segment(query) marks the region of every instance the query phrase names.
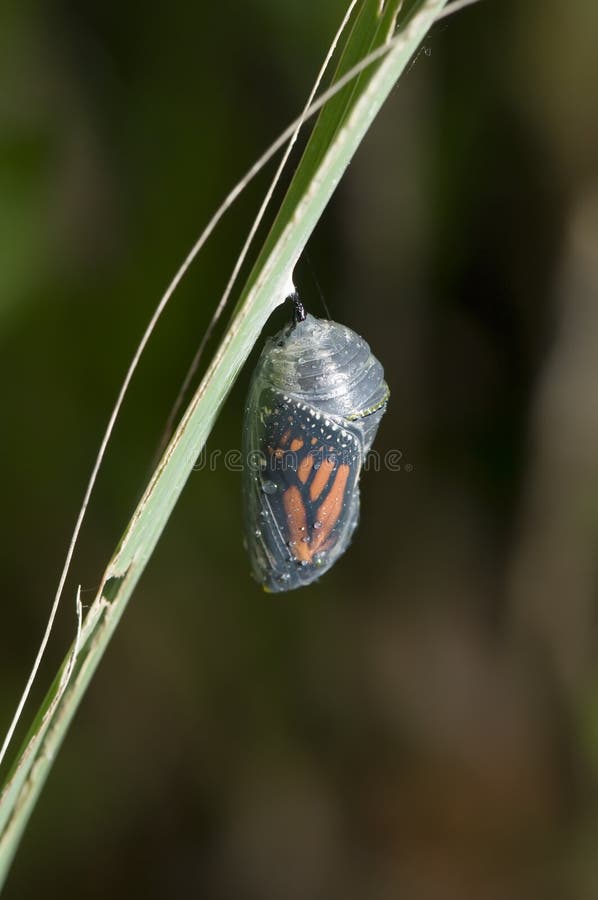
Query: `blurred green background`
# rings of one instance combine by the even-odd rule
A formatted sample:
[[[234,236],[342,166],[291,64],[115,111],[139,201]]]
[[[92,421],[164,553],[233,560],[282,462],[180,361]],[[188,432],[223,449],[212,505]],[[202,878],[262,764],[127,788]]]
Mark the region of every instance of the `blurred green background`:
[[[598,577],[598,7],[595,0],[489,0],[438,25],[373,126],[311,241],[297,278],[308,307],[323,315],[316,278],[333,317],[364,335],[384,365],[393,396],[377,440],[378,451],[402,450],[402,471],[368,472],[362,480],[362,522],[351,549],[323,581],[295,594],[268,596],[252,583],[242,544],[240,475],[220,465],[194,473],[63,747],[4,891],[7,898],[204,897],[213,900],[504,900],[597,897],[598,863],[596,602]],[[0,331],[3,376],[3,529],[0,712],[4,730],[33,660],[93,458],[129,359],[159,296],[197,234],[231,186],[299,110],[344,10],[341,0],[200,4],[44,3],[5,0],[0,9]],[[74,592],[79,582],[88,603],[142,489],[170,406],[227,278],[268,179],[263,176],[231,212],[175,297],[133,385],[84,528],[59,622],[27,719],[41,698],[74,633]],[[223,410],[207,450],[238,448],[249,364]]]

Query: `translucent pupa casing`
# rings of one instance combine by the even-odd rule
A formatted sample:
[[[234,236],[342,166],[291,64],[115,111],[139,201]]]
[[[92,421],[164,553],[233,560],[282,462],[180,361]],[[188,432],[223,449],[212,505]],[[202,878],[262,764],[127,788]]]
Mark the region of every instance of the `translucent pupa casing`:
[[[253,375],[246,403],[243,434],[244,454],[244,505],[246,542],[254,577],[270,592],[286,591],[311,583],[327,571],[346,550],[359,520],[359,474],[365,458],[372,445],[389,396],[382,367],[363,338],[345,326],[326,320],[319,320],[308,314],[304,320],[289,326],[267,341]]]

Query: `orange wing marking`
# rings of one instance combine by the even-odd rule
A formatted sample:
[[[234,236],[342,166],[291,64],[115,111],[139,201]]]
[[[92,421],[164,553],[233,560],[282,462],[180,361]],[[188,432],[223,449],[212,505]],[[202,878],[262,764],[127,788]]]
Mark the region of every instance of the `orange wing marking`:
[[[314,458],[310,453],[301,460],[297,470],[297,475],[301,483],[305,484],[307,481],[314,464]]]
[[[324,459],[316,473],[310,486],[310,497],[312,501],[315,501],[320,495],[324,489],[334,469],[335,463],[329,459]]]
[[[313,534],[310,549],[310,556],[314,554],[325,542],[330,535],[339,518],[343,505],[344,496],[351,467],[343,463],[339,467],[333,483],[327,496],[316,512],[316,521],[321,521],[321,528]]]
[[[270,454],[274,456],[278,461],[284,458],[285,452],[284,448],[288,441],[291,433],[291,429],[287,429],[281,437],[279,446],[275,449],[268,445],[268,450]],[[298,449],[292,446],[296,443],[296,439],[292,441],[291,449]]]
[[[294,558],[300,561],[310,561],[311,555],[310,547],[306,540],[307,536],[307,526],[306,513],[299,488],[293,484],[283,493],[283,503],[287,519],[289,541]]]

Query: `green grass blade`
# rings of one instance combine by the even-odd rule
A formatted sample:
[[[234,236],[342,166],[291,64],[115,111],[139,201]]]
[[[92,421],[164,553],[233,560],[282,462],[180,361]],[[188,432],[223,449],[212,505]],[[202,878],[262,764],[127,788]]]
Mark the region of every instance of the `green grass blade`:
[[[0,887],[5,879],[27,822],[76,709],[161,534],[232,385],[274,307],[283,300],[290,287],[293,268],[335,188],[381,106],[447,0],[406,0],[399,12],[400,0],[363,0],[342,54],[337,78],[376,47],[388,41],[397,22],[402,31],[387,54],[339,92],[322,110],[281,208],[241,296],[230,325],[203,380],[149,484],[104,575],[101,588],[84,621],[76,656],[71,651],[45,698],[7,780],[0,801]]]

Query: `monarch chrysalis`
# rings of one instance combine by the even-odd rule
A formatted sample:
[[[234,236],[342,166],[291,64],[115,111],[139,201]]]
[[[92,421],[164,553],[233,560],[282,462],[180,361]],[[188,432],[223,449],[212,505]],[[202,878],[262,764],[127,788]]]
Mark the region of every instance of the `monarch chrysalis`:
[[[254,575],[267,591],[285,591],[309,584],[327,571],[346,550],[359,518],[359,475],[364,460],[371,447],[390,395],[381,366],[364,339],[345,326],[306,315],[296,294],[294,321],[266,343],[250,384],[244,419],[244,495],[246,542]]]

